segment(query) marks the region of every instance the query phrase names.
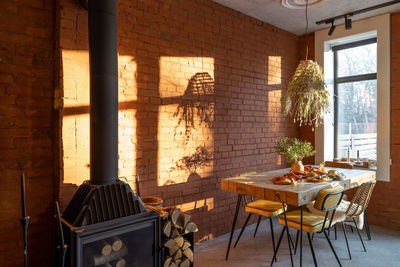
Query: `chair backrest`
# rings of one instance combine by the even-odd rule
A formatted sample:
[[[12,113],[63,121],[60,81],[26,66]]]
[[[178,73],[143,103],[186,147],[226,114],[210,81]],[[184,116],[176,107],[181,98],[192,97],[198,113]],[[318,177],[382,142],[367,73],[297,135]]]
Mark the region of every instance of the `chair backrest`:
[[[376,181],[370,181],[372,182],[368,182],[364,183],[358,187],[356,192],[346,212],[346,216],[351,217],[359,216],[360,215],[364,212],[368,205],[372,194],[372,192],[376,184]]]
[[[343,162],[337,162],[329,161],[325,161],[325,167],[344,168],[342,169],[353,169],[353,165],[349,163]]]
[[[328,212],[336,209],[339,205],[343,197],[344,192],[344,188],[341,186],[337,186],[335,187],[326,189],[322,189],[318,194],[313,207],[321,211]]]

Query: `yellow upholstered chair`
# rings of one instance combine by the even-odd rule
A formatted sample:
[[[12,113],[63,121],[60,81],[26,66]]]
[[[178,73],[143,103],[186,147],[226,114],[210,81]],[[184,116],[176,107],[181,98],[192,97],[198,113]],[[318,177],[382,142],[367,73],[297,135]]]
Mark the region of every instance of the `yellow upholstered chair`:
[[[256,200],[246,204],[245,209],[246,212],[249,213],[247,218],[234,245],[236,247],[252,215],[252,214],[259,215],[257,225],[254,233],[254,237],[255,237],[262,217],[266,217],[270,219],[270,224],[272,243],[275,251],[275,244],[273,227],[272,218],[278,216],[283,213],[283,208],[287,208],[286,204],[282,204],[281,202],[278,202],[266,200]],[[250,172],[244,173],[237,176],[243,176],[247,175],[256,174],[256,172]]]
[[[270,224],[272,244],[275,252],[275,245],[273,225],[272,218],[278,216],[283,213],[285,207],[285,211],[288,207],[284,203],[266,200],[256,200],[249,203],[245,207],[245,211],[249,214],[234,245],[235,248],[237,244],[252,215],[252,214],[259,215],[259,216],[254,236],[255,238],[259,224],[262,217],[266,217],[269,218]],[[293,247],[293,241],[292,244]]]
[[[339,264],[341,266],[340,261],[336,253],[326,232],[331,226],[330,213],[335,214],[335,210],[339,205],[343,197],[344,190],[342,186],[336,186],[336,187],[320,190],[314,203],[314,208],[323,212],[324,212],[324,215],[316,214],[305,211],[296,210],[287,212],[279,216],[279,223],[284,226],[277,245],[277,248],[274,254],[271,264],[272,265],[278,251],[286,227],[300,230],[302,224],[302,230],[306,232],[307,234],[312,254],[315,266],[317,266],[317,262],[311,240],[310,233],[324,233],[329,245]],[[301,242],[299,246],[302,246]],[[303,216],[301,217],[301,212]]]

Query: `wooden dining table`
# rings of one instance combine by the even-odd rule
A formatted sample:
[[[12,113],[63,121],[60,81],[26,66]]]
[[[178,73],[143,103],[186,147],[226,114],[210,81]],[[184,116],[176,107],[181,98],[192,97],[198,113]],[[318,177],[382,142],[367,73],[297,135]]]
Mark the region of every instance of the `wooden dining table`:
[[[325,188],[340,185],[346,190],[357,187],[366,182],[376,180],[376,172],[372,170],[358,169],[351,169],[329,168],[325,167],[325,170],[336,170],[341,173],[343,177],[339,180],[335,180],[319,183],[308,182],[306,178],[296,184],[284,185],[278,185],[273,183],[272,178],[290,172],[290,168],[257,173],[253,173],[243,174],[237,177],[227,178],[221,180],[221,189],[225,191],[233,192],[238,194],[236,205],[235,213],[234,217],[226,254],[226,260],[228,259],[233,233],[235,229],[237,218],[243,198],[243,196],[247,196],[285,203],[288,205],[301,208],[306,204],[314,201],[319,191]],[[300,250],[300,266],[301,264],[302,252]],[[302,233],[299,235],[302,237]]]

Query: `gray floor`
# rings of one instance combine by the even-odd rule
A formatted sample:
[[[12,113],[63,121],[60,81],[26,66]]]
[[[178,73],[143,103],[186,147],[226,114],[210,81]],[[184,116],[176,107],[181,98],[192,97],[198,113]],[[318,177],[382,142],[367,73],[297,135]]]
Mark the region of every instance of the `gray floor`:
[[[252,238],[255,228],[255,224],[248,226],[241,238],[236,248],[232,246],[228,262],[224,260],[229,236],[228,234],[198,244],[195,248],[195,266],[200,267],[205,266],[210,267],[215,266],[219,267],[270,266],[270,262],[273,255],[273,251],[269,227],[269,221],[263,220],[260,225],[256,238]],[[400,266],[400,232],[374,226],[371,225],[372,240],[368,242],[364,229],[361,233],[367,250],[365,253],[356,232],[353,233],[347,228],[347,234],[352,255],[352,260],[348,260],[348,255],[343,233],[340,226],[338,229],[338,240],[333,240],[334,235],[332,231],[330,235],[334,247],[340,259],[343,266]],[[323,234],[314,236],[313,245],[319,266],[339,266]],[[290,266],[290,259],[286,236],[285,234],[278,255],[278,262],[272,266]],[[303,235],[303,266],[314,266],[308,241],[306,234]],[[275,224],[274,227],[276,243],[282,228],[279,224]],[[295,266],[299,266],[299,252],[294,257]],[[239,229],[234,233],[233,244],[239,233]],[[291,230],[291,235],[295,238],[296,231]]]

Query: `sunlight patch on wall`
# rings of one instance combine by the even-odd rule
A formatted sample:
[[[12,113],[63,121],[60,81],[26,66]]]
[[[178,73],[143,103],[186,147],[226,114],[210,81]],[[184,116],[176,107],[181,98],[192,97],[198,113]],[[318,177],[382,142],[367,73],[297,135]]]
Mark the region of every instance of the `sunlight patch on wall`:
[[[170,103],[159,107],[158,134],[158,185],[161,186],[193,181],[202,177],[210,175],[213,169],[213,139],[214,105],[214,67],[212,58],[190,57],[160,57],[160,84],[159,89],[164,103]]]
[[[280,85],[281,83],[282,70],[281,69],[281,56],[269,56],[268,59],[268,85]]]
[[[211,198],[207,198],[194,201],[181,204],[176,206],[178,208],[179,208],[183,211],[192,211],[196,209],[205,208],[208,210],[206,211],[212,211],[210,210],[214,209],[214,197],[209,197]]]
[[[158,186],[170,185],[190,181],[194,181],[200,178],[211,174],[213,167],[212,163],[213,151],[213,134],[212,129],[205,127],[197,127],[191,130],[190,138],[185,137],[185,125],[179,125],[179,118],[175,117],[174,115],[179,105],[168,105],[159,107],[158,138]],[[199,120],[196,120],[195,124],[199,124]]]
[[[89,114],[83,114],[66,117],[63,117],[62,134],[63,157],[64,183],[79,185],[84,181],[90,179],[89,158]]]
[[[280,129],[283,124],[281,123],[285,120],[282,114],[281,95],[282,95],[281,90],[269,90],[268,93],[268,110],[267,108],[268,120],[269,124],[268,125],[269,129],[277,131]]]
[[[160,79],[159,85],[160,91],[160,95],[162,98],[169,97],[175,97],[184,95],[188,86],[188,82],[194,74],[199,73],[208,73],[214,78],[214,59],[210,57],[180,57],[162,56],[159,61]]]
[[[89,86],[90,82],[89,69],[89,56],[88,51],[62,50],[62,83],[63,91],[61,101],[62,113],[64,108],[71,109],[68,116],[63,116],[62,121],[62,137],[63,167],[64,175],[63,183],[79,185],[84,181],[90,179],[89,156],[89,114],[87,113],[89,109]],[[82,107],[86,107],[85,113],[82,113]]]
[[[137,70],[137,64],[133,56],[123,56],[119,55],[118,59],[119,71],[118,84],[119,82],[119,102],[136,101],[137,99],[137,84],[136,80]]]
[[[84,181],[90,179],[90,157],[89,150],[90,143],[89,139],[90,135],[89,125],[90,91],[89,51],[62,50],[62,75],[63,79],[62,90],[55,103],[60,108],[63,115],[62,122],[62,136],[63,168],[64,172],[63,183],[67,183],[79,185]],[[136,171],[136,111],[134,109],[137,98],[136,71],[136,62],[132,56],[119,56],[118,60],[119,64],[119,103],[120,107],[119,116],[119,176],[124,176],[130,180],[132,179]]]
[[[119,177],[125,177],[132,188],[135,188],[133,183],[136,172],[136,145],[137,141],[136,136],[136,110],[120,110],[118,118],[119,120],[119,129],[118,133],[119,137],[118,141],[119,167],[118,173]]]

